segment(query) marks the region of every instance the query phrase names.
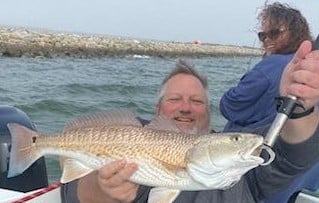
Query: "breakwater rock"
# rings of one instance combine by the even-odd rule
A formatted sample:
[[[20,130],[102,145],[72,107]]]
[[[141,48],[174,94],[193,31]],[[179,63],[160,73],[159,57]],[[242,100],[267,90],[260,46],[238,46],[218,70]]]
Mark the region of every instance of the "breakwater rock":
[[[259,56],[262,54],[260,49],[248,47],[235,46],[197,43],[189,43],[173,42],[149,40],[139,40],[126,38],[92,35],[65,33],[41,30],[34,30],[22,28],[2,28],[0,30],[0,55],[4,56],[23,57],[77,57],[81,58],[92,57],[115,56],[138,55],[142,55],[162,57],[177,57],[184,56],[193,57],[216,56]]]

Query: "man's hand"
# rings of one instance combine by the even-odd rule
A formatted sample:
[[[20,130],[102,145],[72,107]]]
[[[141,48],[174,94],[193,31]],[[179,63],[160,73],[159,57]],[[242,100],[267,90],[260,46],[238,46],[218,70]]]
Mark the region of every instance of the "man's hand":
[[[129,179],[133,173],[137,170],[137,165],[132,163],[128,164],[122,160],[120,161],[116,161],[109,164],[103,167],[99,170],[98,177],[98,183],[101,189],[105,194],[113,199],[118,200],[121,202],[131,202],[135,199],[138,189],[138,185],[135,184],[129,181]]]
[[[133,201],[137,195],[138,185],[133,183],[128,180],[137,169],[137,165],[133,163],[129,163],[129,164],[122,160],[118,160],[120,161],[115,161],[102,167],[99,171],[95,171],[79,180],[77,189],[79,200],[83,203],[106,203],[104,202],[112,203],[116,203],[120,202],[123,203],[128,203]]]
[[[295,54],[293,59],[286,67],[282,75],[280,87],[280,95],[283,96],[291,95],[296,96],[298,100],[305,108],[305,109],[309,109],[317,105],[319,101],[319,51],[311,51],[312,45],[310,41],[304,41],[301,45]],[[315,107],[315,111],[309,115],[296,119],[288,119],[287,123],[285,124],[281,134],[281,137],[287,142],[293,144],[299,143],[304,141],[311,137],[314,133],[318,126],[319,118],[318,107]]]
[[[310,41],[304,41],[301,45],[297,51],[292,61],[288,65],[285,69],[282,76],[280,88],[280,92],[281,96],[293,95],[297,97],[299,102],[307,109],[308,109],[316,105],[319,101],[319,51],[315,51],[311,52],[312,45]]]

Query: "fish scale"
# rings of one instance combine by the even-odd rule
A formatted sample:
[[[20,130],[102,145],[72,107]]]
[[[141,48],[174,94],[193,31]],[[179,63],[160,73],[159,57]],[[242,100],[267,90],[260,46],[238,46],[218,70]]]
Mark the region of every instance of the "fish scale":
[[[59,147],[68,151],[84,151],[98,155],[110,155],[114,157],[123,159],[127,158],[129,159],[137,157],[151,157],[166,166],[172,168],[186,167],[185,159],[186,153],[189,148],[193,146],[196,136],[186,135],[182,133],[175,133],[169,132],[165,135],[163,131],[154,131],[146,130],[142,127],[128,126],[103,126],[101,127],[88,128],[80,129],[82,128],[66,132],[60,136],[39,136],[34,146],[39,148],[48,147]]]
[[[176,190],[194,190],[225,189],[230,187],[240,180],[241,176],[251,169],[265,162],[261,157],[254,155],[254,151],[263,144],[263,137],[255,134],[241,133],[215,133],[204,135],[184,134],[168,120],[161,117],[156,117],[144,128],[131,113],[120,111],[103,111],[96,114],[80,117],[67,124],[60,135],[41,135],[18,124],[7,124],[12,136],[12,144],[8,176],[13,176],[21,173],[26,169],[36,160],[44,155],[56,155],[64,157],[61,182],[65,183],[80,178],[114,160],[124,159],[128,162],[135,162],[138,166],[138,170],[129,178],[133,182],[158,188],[164,188]]]

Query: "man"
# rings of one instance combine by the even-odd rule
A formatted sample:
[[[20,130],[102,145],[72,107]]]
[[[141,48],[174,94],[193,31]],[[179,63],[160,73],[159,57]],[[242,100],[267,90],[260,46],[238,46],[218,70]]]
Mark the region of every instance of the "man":
[[[182,192],[177,198],[175,202],[257,202],[266,197],[271,195],[286,186],[299,174],[303,172],[313,165],[319,155],[319,148],[317,147],[319,140],[318,120],[319,116],[317,107],[314,112],[304,117],[293,120],[288,120],[274,149],[277,154],[275,161],[271,165],[255,168],[248,172],[236,185],[229,189],[225,190],[217,190]],[[201,132],[208,131],[209,116],[207,87],[201,78],[193,74],[180,73],[178,74],[173,74],[166,79],[162,88],[162,96],[157,107],[157,113],[169,118],[173,121],[185,132]],[[103,167],[98,171],[94,172],[74,183],[67,185],[62,190],[62,198],[71,197],[73,203],[76,197],[82,202],[146,202],[148,196],[149,188],[135,184],[129,181],[129,177],[139,168],[135,163],[127,163],[123,160],[119,160],[111,163]],[[281,80],[280,93],[283,96],[290,94],[297,96],[304,107],[309,109],[315,105],[319,100],[319,83],[317,79],[319,76],[319,52],[310,53],[311,47],[311,43],[308,41],[302,44],[293,60],[289,63],[284,72]],[[258,133],[264,133],[268,129],[264,129]],[[193,69],[188,66],[187,69]]]
[[[188,64],[184,61],[180,61],[175,69],[163,80],[158,98],[158,103],[156,107],[156,114],[166,117],[174,122],[180,130],[186,133],[202,134],[209,133],[210,129],[209,91],[206,77],[200,75]],[[138,186],[134,184],[127,182],[123,188],[127,195],[133,198],[136,193]],[[80,185],[86,181],[91,182],[91,177],[95,177],[97,173],[94,173],[80,180],[78,184]],[[116,167],[123,167],[125,163],[121,161],[110,164],[111,168]],[[82,194],[95,195],[92,193],[87,193],[87,189],[80,187],[78,193]],[[66,188],[65,185],[62,189],[62,199],[66,190],[74,190],[75,187]],[[134,169],[138,166],[131,164],[126,167]],[[117,195],[116,191],[110,191],[110,195]],[[76,191],[67,191],[76,194]],[[65,202],[74,202],[74,199]],[[80,197],[81,201],[86,201],[81,197]],[[84,189],[83,194],[81,190]],[[106,169],[107,172],[109,169]]]
[[[209,91],[206,77],[199,75],[192,66],[181,60],[177,65],[177,67],[164,79],[162,83],[156,108],[156,114],[166,117],[171,120],[183,131],[187,133],[202,134],[208,133],[210,129]]]

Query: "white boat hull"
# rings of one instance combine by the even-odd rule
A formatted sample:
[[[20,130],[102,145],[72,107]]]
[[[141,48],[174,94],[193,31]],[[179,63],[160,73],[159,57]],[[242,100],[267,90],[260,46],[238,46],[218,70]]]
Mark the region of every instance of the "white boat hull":
[[[57,183],[41,189],[36,190],[26,193],[9,190],[0,188],[0,203],[15,203],[13,202],[20,203],[24,202],[29,203],[44,203],[42,202],[49,203],[61,203],[60,188],[61,183]]]

